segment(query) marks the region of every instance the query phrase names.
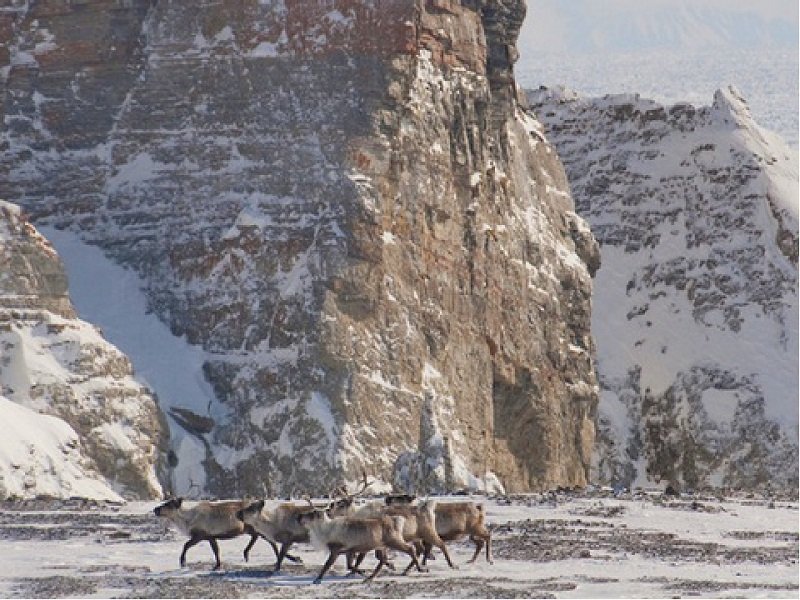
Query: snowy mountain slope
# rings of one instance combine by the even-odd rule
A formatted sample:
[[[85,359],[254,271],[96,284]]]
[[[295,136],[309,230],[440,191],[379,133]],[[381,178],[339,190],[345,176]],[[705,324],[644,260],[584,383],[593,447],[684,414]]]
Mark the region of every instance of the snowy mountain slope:
[[[665,106],[632,95],[589,99],[564,90],[540,90],[530,94],[532,105],[564,161],[578,210],[588,221],[601,244],[602,266],[595,279],[593,322],[602,392],[599,413],[600,437],[594,470],[599,479],[632,485],[650,481],[682,483],[687,486],[797,487],[798,371],[797,227],[798,175],[797,153],[753,122],[743,98],[732,88],[718,91],[711,107]]]
[[[0,395],[0,421],[12,426],[6,427],[0,447],[0,495],[3,499],[42,496],[55,498],[75,496],[100,500],[122,501],[122,499],[94,469],[92,464],[82,452],[80,437],[65,421],[56,417],[39,413]]]
[[[41,231],[53,245],[64,262],[69,281],[70,295],[80,316],[101,327],[104,336],[136,364],[136,378],[158,393],[158,406],[167,418],[174,419],[189,413],[202,414],[206,411],[213,418],[225,417],[225,408],[215,401],[213,389],[203,377],[203,364],[210,356],[201,349],[188,343],[185,338],[175,336],[147,307],[147,298],[142,289],[145,284],[133,271],[114,263],[98,247],[85,244],[76,235],[49,227],[42,227]],[[182,468],[175,476],[175,488],[196,493],[197,487],[204,479],[203,459],[205,451],[202,435],[194,434],[180,426],[171,431],[171,449]]]
[[[0,201],[0,391],[3,415],[14,428],[0,439],[0,497],[29,497],[39,495],[62,497],[78,496],[101,499],[150,498],[162,493],[158,476],[164,443],[160,413],[150,392],[134,379],[129,359],[105,340],[98,329],[76,317],[69,298],[64,270],[51,245],[24,219],[18,206]]]

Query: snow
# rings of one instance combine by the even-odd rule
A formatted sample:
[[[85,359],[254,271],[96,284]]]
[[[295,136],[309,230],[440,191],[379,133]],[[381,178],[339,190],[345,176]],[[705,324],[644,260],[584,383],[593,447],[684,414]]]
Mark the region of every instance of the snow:
[[[730,434],[736,411],[753,397],[764,398],[764,415],[790,442],[798,437],[798,336],[797,271],[775,242],[779,228],[797,232],[798,195],[798,154],[778,136],[758,126],[739,90],[730,86],[715,92],[713,106],[698,109],[685,129],[658,118],[649,121],[639,116],[672,110],[637,95],[613,95],[589,99],[568,90],[532,92],[537,113],[551,129],[550,136],[559,149],[578,202],[602,243],[602,265],[594,278],[592,328],[597,347],[597,369],[605,389],[598,410],[616,450],[636,446],[631,436],[642,415],[631,414],[638,401],[615,392],[634,389],[661,398],[670,387],[679,396],[677,409],[682,419],[692,419],[685,396],[695,384],[704,413],[703,424],[723,436]],[[726,373],[743,383],[692,383],[691,372]],[[709,174],[741,172],[722,195]],[[637,460],[620,451],[621,460],[635,464],[641,482],[646,478],[642,454]],[[635,119],[613,118],[618,110],[639,112]],[[696,300],[709,286],[717,294],[712,301]],[[628,378],[638,372],[638,385]],[[738,316],[731,326],[730,310]]]
[[[385,570],[370,587],[343,576],[341,559],[319,587],[310,583],[327,555],[305,543],[292,548],[304,560],[304,567],[291,566],[276,574],[266,573],[275,558],[265,543],[256,544],[248,566],[240,559],[245,538],[219,541],[224,570],[212,575],[210,549],[203,543],[189,551],[187,568],[178,568],[178,556],[186,538],[171,530],[156,540],[150,533],[143,536],[136,530],[152,511],[154,503],[127,503],[111,520],[112,512],[70,513],[76,518],[91,517],[93,529],[60,541],[4,536],[4,565],[0,575],[0,596],[11,597],[22,579],[73,578],[97,583],[97,596],[114,597],[177,578],[177,585],[200,585],[210,597],[218,584],[249,584],[239,592],[245,597],[348,595],[349,585],[369,596],[382,597],[380,584],[394,583],[394,593],[407,597],[465,597],[468,590],[478,591],[477,582],[486,582],[532,595],[545,591],[557,598],[665,598],[679,593],[667,585],[677,582],[702,584],[684,594],[699,597],[746,597],[797,598],[798,572],[795,560],[730,560],[717,555],[695,557],[668,554],[669,547],[687,542],[714,544],[727,549],[796,548],[796,540],[769,537],[769,533],[797,534],[798,503],[777,503],[770,509],[763,500],[749,502],[738,499],[700,502],[714,512],[683,510],[643,497],[621,499],[592,497],[558,498],[528,506],[521,503],[508,505],[483,498],[488,523],[494,526],[495,562],[489,569],[482,555],[474,565],[465,563],[472,553],[471,543],[449,543],[450,552],[459,570],[451,570],[441,558],[429,564],[430,573],[401,576]],[[497,526],[529,520],[533,523],[561,524],[568,538],[580,537],[582,529],[633,536],[662,533],[675,536],[636,552],[594,547],[587,557],[554,556],[535,561],[497,556],[508,536]],[[26,526],[40,533],[47,525],[36,525],[34,512],[14,513],[25,517]],[[131,538],[115,539],[107,534],[127,530]],[[441,497],[439,503],[468,499],[463,497]],[[43,520],[62,516],[57,513],[39,513]],[[721,585],[720,590],[701,586],[709,582]],[[591,516],[598,509],[614,516]],[[553,551],[570,540],[554,541]],[[733,537],[731,533],[753,534]]]
[[[67,272],[70,296],[80,316],[89,319],[103,329],[105,337],[129,357],[134,365],[136,377],[150,388],[158,391],[158,401],[165,414],[172,407],[187,408],[197,414],[218,419],[226,414],[203,376],[202,366],[208,356],[205,351],[173,335],[167,326],[149,311],[141,280],[132,271],[119,266],[107,259],[99,248],[85,244],[74,234],[49,227],[40,227],[40,231],[49,239],[62,258]],[[176,472],[175,489],[177,493],[184,493],[205,481],[205,470],[201,462],[205,459],[205,450],[201,442],[185,432],[173,423],[171,429],[173,449],[178,457],[181,468]]]
[[[248,55],[253,58],[257,58],[274,57],[279,55],[278,45],[270,42],[260,42],[257,46],[250,51]]]
[[[123,189],[127,186],[133,186],[153,178],[157,177],[159,171],[165,169],[168,165],[155,161],[151,155],[146,152],[140,152],[127,162],[117,167],[115,173],[106,180],[106,190],[115,190]]]
[[[726,424],[730,424],[733,420],[738,402],[738,395],[735,391],[723,390],[719,390],[711,388],[704,391],[702,395],[702,403],[705,410],[711,420],[717,423]]]
[[[334,453],[336,446],[336,434],[337,430],[336,423],[331,408],[330,400],[321,392],[314,391],[306,405],[306,414],[320,424],[325,434],[327,442],[325,445],[328,450],[327,458],[329,463],[333,464]]]
[[[102,477],[81,467],[85,461],[81,455],[79,435],[65,422],[55,417],[38,413],[0,395],[0,421],[6,424],[0,449],[0,497],[29,497],[33,495],[60,497],[77,496],[100,500],[122,501],[121,497],[102,481]]]

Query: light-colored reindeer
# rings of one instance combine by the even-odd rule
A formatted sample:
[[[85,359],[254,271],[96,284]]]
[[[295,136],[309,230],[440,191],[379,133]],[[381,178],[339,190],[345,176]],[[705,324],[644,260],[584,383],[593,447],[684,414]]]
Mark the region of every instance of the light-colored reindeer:
[[[403,504],[389,500],[389,504],[387,505],[388,496],[383,502],[371,502],[351,512],[354,517],[373,518],[381,516],[400,516],[404,517],[403,539],[415,545],[420,551],[428,547],[437,547],[442,551],[450,567],[457,568],[452,562],[446,545],[437,532],[435,518],[436,500],[428,499],[418,504]],[[356,569],[363,559],[363,555],[358,557],[355,565]],[[405,569],[404,574],[408,572],[414,563],[410,563]]]
[[[244,501],[199,501],[190,506],[184,505],[182,498],[171,498],[154,509],[155,515],[165,519],[173,524],[183,533],[191,537],[184,545],[180,558],[180,565],[185,567],[187,550],[205,539],[209,542],[215,557],[214,570],[220,569],[221,564],[217,540],[228,539],[242,535],[250,535],[251,539],[244,550],[244,560],[249,560],[249,553],[259,536],[255,530],[237,517],[237,513],[248,503]],[[272,541],[268,540],[277,556],[279,550]]]
[[[387,560],[386,549],[394,549],[408,554],[413,564],[420,570],[414,546],[403,539],[402,534],[404,518],[400,516],[371,518],[364,519],[350,516],[330,517],[327,509],[309,511],[300,517],[300,522],[309,528],[311,541],[314,546],[328,551],[329,555],[314,583],[319,583],[340,554],[355,555],[363,555],[374,550],[379,561],[374,571],[363,581],[370,581],[378,574]]]

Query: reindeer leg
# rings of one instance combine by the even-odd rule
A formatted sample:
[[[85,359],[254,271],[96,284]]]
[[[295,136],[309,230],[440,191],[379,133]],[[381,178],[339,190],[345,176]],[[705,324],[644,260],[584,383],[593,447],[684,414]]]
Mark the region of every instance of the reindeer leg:
[[[287,551],[284,558],[294,563],[298,563],[302,564],[303,562],[302,558],[298,556],[290,554]]]
[[[484,541],[480,538],[473,535],[469,538],[475,543],[476,547],[475,551],[472,557],[466,563],[471,564],[475,562],[480,552],[484,545]]]
[[[276,561],[280,551],[276,543],[270,540],[267,540],[273,550],[274,553],[276,557]]]
[[[253,546],[256,542],[260,534],[255,533],[251,533],[251,538],[244,550],[243,554],[245,562],[249,562],[249,553]],[[277,555],[277,549],[274,544],[275,543],[270,542],[272,545]]]
[[[196,534],[192,533],[191,538],[185,544],[182,552],[180,556],[180,564],[181,568],[186,566],[186,556],[188,549],[202,541],[202,537],[201,537]]]
[[[407,575],[411,568],[414,567],[420,572],[427,572],[427,569],[421,567],[417,559],[417,554],[414,545],[407,543],[399,539],[397,540],[392,540],[386,545],[390,548],[406,553],[411,557],[411,561],[403,572],[403,575]]]
[[[292,543],[291,542],[287,542],[282,544],[280,550],[277,555],[276,563],[274,569],[275,572],[281,571],[280,570],[282,563],[288,552],[288,550]]]
[[[330,554],[317,577],[313,582],[315,584],[321,583],[323,577],[333,564],[340,553],[340,546],[329,546]]]
[[[424,551],[422,561],[422,565],[426,565],[427,561],[436,559],[432,555],[432,545],[426,542],[423,542],[423,547]]]
[[[215,557],[216,563],[212,570],[219,570],[221,566],[221,562],[219,552],[219,548],[216,539],[212,537],[207,539],[211,547]]]
[[[348,557],[348,568],[351,574],[357,574],[362,575],[365,573],[359,568],[363,561],[367,553],[352,553],[348,552],[347,559]]]
[[[364,584],[374,579],[377,574],[379,573],[383,566],[386,562],[386,552],[382,550],[378,549],[375,553],[379,561],[377,566],[373,572],[367,577],[363,581]]]
[[[492,564],[494,563],[491,552],[491,532],[487,531],[486,542],[486,558],[488,563]]]
[[[450,568],[453,569],[458,570],[458,566],[454,565],[450,557],[446,544],[440,539],[438,541],[437,547],[439,547],[443,554]]]

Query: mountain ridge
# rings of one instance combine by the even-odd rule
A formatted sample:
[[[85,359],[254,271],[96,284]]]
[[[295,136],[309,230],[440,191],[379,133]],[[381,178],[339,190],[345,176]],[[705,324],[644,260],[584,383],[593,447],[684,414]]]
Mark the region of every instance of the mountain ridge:
[[[758,127],[737,89],[719,89],[709,107],[695,107],[686,103],[667,106],[629,94],[587,99],[565,89],[531,91],[532,106],[564,161],[578,210],[589,222],[600,244],[603,266],[596,275],[593,330],[598,346],[598,372],[602,388],[599,409],[600,436],[593,471],[598,480],[630,486],[666,482],[681,487],[796,488],[797,482],[797,153],[776,136]]]

